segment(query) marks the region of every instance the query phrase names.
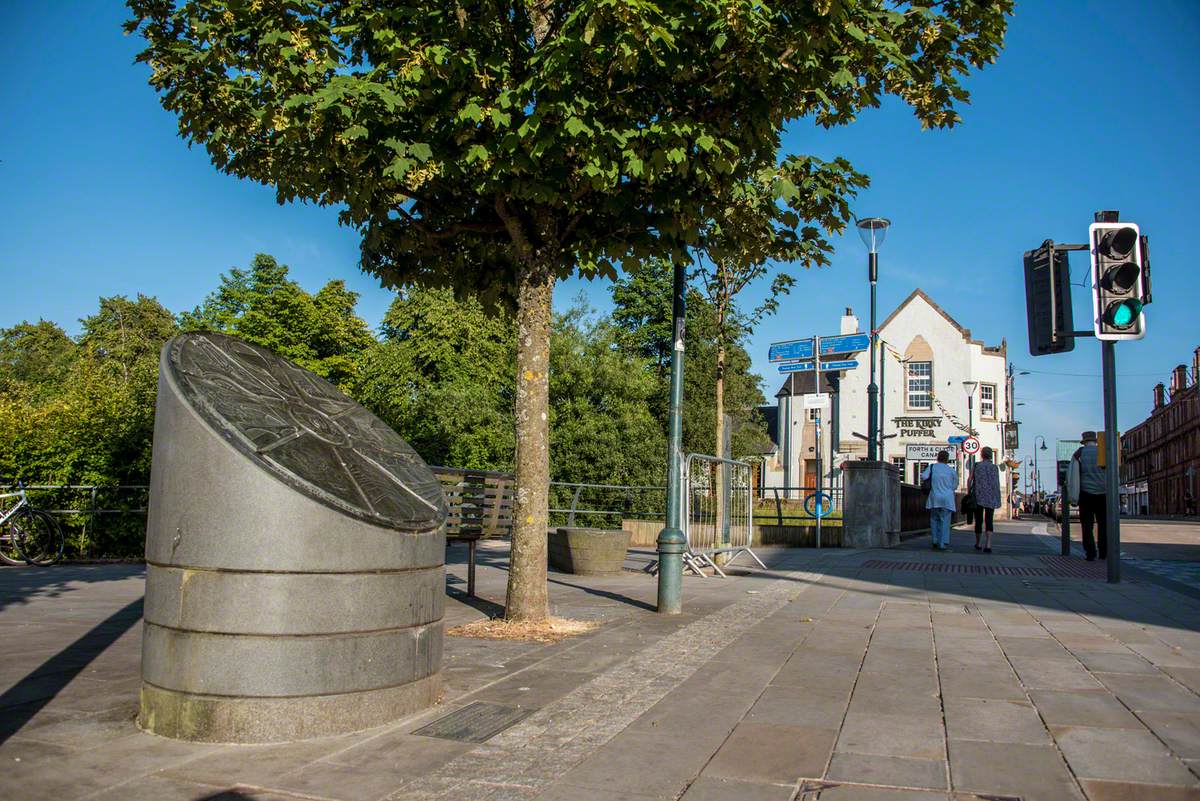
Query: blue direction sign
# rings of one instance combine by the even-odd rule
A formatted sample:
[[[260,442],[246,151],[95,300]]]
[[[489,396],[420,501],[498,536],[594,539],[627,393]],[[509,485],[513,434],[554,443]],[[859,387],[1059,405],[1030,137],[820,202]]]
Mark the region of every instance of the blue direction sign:
[[[810,361],[801,361],[782,364],[777,368],[780,373],[802,372],[810,371],[814,369],[814,362]],[[853,360],[846,360],[842,361],[837,361],[821,362],[821,372],[832,371],[837,371],[851,369],[858,366],[858,362]]]
[[[965,435],[957,435],[948,437],[947,442],[950,444],[962,444],[968,437]]]
[[[822,356],[836,354],[849,354],[867,349],[870,344],[870,336],[865,333],[852,334],[826,337],[821,338],[820,347]]]
[[[770,344],[769,353],[769,361],[774,362],[803,359],[812,359],[814,354],[812,338]]]
[[[828,361],[820,363],[822,371],[836,371],[852,369],[858,366],[857,360],[843,360],[839,361]]]
[[[870,343],[869,335],[864,333],[821,337],[820,346],[821,356],[850,354],[867,349]],[[814,358],[813,339],[809,338],[775,343],[769,347],[769,361],[774,362],[808,359]]]

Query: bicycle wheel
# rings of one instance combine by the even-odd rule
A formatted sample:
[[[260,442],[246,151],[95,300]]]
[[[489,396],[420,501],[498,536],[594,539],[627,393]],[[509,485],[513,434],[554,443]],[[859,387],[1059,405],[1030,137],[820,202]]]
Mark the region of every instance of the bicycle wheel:
[[[25,565],[26,561],[19,543],[23,533],[21,529],[10,522],[0,524],[0,563],[8,565]]]
[[[17,544],[29,564],[43,566],[55,563],[62,557],[65,545],[65,540],[58,522],[47,512],[36,510],[30,510],[17,524],[25,536],[18,538]]]

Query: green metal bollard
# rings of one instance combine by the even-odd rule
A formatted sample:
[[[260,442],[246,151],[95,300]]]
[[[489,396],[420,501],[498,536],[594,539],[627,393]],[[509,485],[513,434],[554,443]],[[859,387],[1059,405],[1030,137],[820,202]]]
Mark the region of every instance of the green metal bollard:
[[[658,565],[658,596],[657,611],[662,614],[680,614],[682,610],[681,596],[683,564],[682,556],[686,546],[686,538],[682,530],[682,421],[684,346],[686,306],[686,275],[684,263],[677,261],[674,266],[673,307],[673,341],[668,428],[668,460],[666,524],[657,539]]]
[[[683,566],[682,557],[687,540],[680,528],[666,527],[660,533],[657,539],[657,548],[659,563],[659,570],[657,611],[662,614],[680,615],[682,611],[681,595]]]

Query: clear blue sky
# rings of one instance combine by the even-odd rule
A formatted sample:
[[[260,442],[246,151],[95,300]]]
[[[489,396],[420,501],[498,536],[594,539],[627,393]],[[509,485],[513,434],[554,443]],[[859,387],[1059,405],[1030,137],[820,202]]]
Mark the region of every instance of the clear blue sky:
[[[844,130],[824,131],[802,123],[785,137],[790,151],[845,156],[874,180],[854,206],[859,215],[887,215],[895,223],[881,254],[880,317],[919,285],[978,337],[996,345],[1005,336],[1016,367],[1038,371],[1018,384],[1024,452],[1038,433],[1051,440],[1102,426],[1098,345],[1084,339],[1072,354],[1032,359],[1027,351],[1021,253],[1045,240],[1083,241],[1094,209],[1116,208],[1151,236],[1155,293],[1145,340],[1117,347],[1122,429],[1141,421],[1150,408],[1151,387],[1200,345],[1200,278],[1193,262],[1200,197],[1197,145],[1200,140],[1200,8],[1194,0],[1156,0],[1144,3],[1020,1],[998,64],[969,79],[972,104],[963,108],[964,124],[951,131],[922,132],[905,107],[889,103]],[[337,224],[334,211],[301,205],[277,206],[271,189],[217,174],[201,150],[188,150],[133,59],[140,43],[119,30],[127,11],[120,2],[34,4],[0,1],[0,30],[6,31],[0,57],[0,267],[0,327],[45,317],[75,332],[103,294],[152,294],[174,312],[193,307],[213,288],[219,273],[266,251],[292,267],[293,276],[312,291],[336,276],[361,293],[360,314],[375,325],[391,297],[357,269],[357,237]],[[853,233],[840,241],[832,267],[799,276],[798,287],[753,337],[753,357],[770,390],[776,376],[765,360],[770,341],[833,331],[845,305],[867,314],[864,250]],[[559,287],[556,305],[564,307],[581,289],[601,311],[609,306],[604,284],[573,281]],[[1082,284],[1075,291],[1076,320],[1088,321],[1090,297]],[[1084,282],[1086,259],[1073,262],[1077,284]]]

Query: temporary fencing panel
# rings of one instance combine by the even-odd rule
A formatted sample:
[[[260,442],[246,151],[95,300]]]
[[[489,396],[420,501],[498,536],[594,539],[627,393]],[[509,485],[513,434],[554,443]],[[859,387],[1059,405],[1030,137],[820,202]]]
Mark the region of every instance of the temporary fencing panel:
[[[684,555],[684,565],[699,575],[704,575],[703,568],[710,567],[718,574],[726,576],[715,558],[717,554],[728,554],[725,565],[730,565],[743,554],[748,554],[761,568],[766,566],[751,549],[753,526],[753,491],[751,466],[745,462],[698,454],[689,454],[685,460],[684,533],[687,540],[687,550]]]

